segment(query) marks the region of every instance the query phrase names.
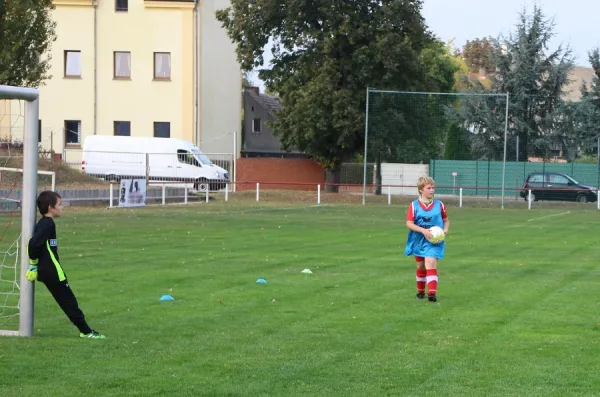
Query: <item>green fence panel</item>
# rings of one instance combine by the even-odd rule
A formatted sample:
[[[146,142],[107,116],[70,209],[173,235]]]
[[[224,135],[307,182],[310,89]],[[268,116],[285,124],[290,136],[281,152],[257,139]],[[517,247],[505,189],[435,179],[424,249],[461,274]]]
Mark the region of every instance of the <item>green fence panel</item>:
[[[502,188],[503,162],[482,160],[476,161],[442,160],[430,160],[430,176],[436,180],[436,192],[440,194],[458,194],[458,189],[463,187],[463,195],[498,196],[502,195]],[[506,162],[505,196],[517,196],[527,176],[533,172],[557,172],[569,175],[581,183],[597,187],[599,183],[599,172],[597,164],[574,163],[548,163],[526,162]]]

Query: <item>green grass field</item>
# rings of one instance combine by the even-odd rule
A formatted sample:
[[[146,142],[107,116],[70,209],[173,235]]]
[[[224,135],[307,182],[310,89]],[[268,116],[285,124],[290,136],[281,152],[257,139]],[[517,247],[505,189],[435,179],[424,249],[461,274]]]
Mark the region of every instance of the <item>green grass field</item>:
[[[41,283],[36,285],[35,334],[33,338],[0,337],[0,395],[4,397],[83,396],[446,396],[599,396],[599,336],[597,286],[600,279],[598,212],[594,209],[568,212],[560,209],[533,210],[448,208],[452,223],[445,258],[440,264],[439,304],[416,300],[414,260],[403,255],[406,230],[404,223],[405,206],[323,206],[262,204],[244,205],[214,203],[180,207],[129,209],[67,209],[58,224],[61,259],[72,286],[91,325],[108,336],[107,340],[82,340]],[[159,302],[162,294],[171,294],[176,301]],[[257,278],[267,279],[268,285],[255,284]],[[300,273],[307,267],[313,274]]]

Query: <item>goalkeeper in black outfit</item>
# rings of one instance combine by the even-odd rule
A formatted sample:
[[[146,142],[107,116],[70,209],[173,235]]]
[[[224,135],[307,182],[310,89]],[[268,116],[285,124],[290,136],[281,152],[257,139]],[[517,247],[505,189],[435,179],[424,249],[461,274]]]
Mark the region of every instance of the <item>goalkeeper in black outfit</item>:
[[[72,323],[79,329],[81,338],[104,339],[103,335],[90,328],[86,321],[83,313],[79,307],[77,300],[70,287],[66,276],[59,261],[58,243],[54,218],[61,216],[63,209],[61,195],[52,191],[44,191],[37,197],[37,206],[42,216],[35,227],[33,234],[28,244],[27,250],[30,261],[27,277],[29,281],[38,281],[44,284]]]

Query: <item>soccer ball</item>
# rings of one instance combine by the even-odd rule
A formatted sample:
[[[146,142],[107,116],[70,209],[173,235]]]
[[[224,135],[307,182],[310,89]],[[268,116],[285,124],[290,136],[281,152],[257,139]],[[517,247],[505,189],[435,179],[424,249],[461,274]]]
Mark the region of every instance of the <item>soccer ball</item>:
[[[443,229],[438,226],[434,226],[429,229],[432,235],[431,243],[438,244],[445,240],[445,234]]]

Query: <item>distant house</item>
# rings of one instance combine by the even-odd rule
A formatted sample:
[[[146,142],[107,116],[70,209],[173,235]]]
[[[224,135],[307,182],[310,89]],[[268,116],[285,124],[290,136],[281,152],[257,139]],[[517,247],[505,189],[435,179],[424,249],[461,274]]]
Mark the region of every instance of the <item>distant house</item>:
[[[575,66],[571,71],[568,77],[570,83],[566,86],[564,90],[563,99],[566,100],[579,101],[581,98],[581,89],[583,82],[589,87],[590,84],[594,75],[594,70],[590,67]]]
[[[244,132],[242,156],[249,157],[294,157],[302,154],[296,151],[286,152],[282,147],[280,143],[279,137],[273,135],[273,131],[266,123],[277,119],[276,112],[283,108],[276,98],[259,92],[259,87],[247,87],[244,92]]]

